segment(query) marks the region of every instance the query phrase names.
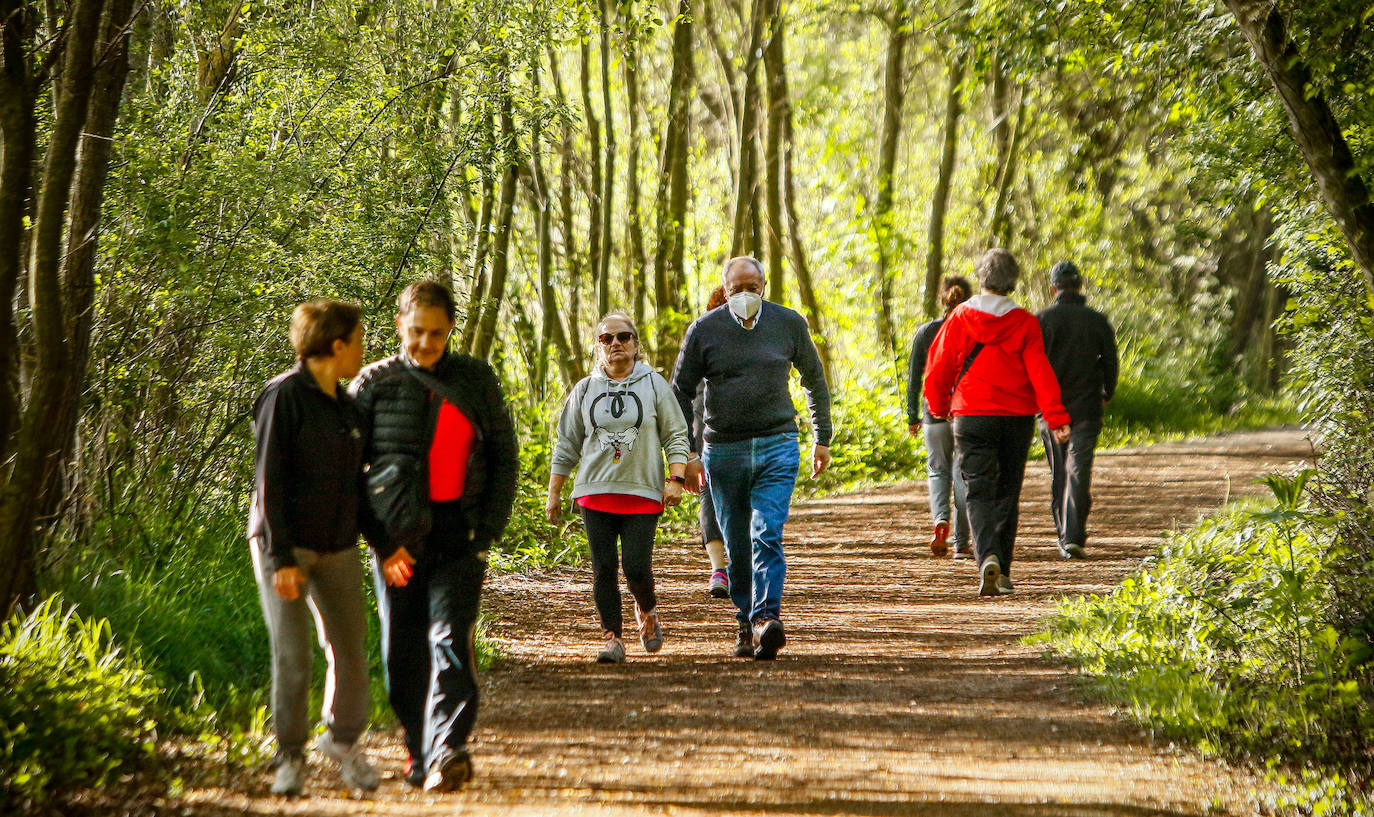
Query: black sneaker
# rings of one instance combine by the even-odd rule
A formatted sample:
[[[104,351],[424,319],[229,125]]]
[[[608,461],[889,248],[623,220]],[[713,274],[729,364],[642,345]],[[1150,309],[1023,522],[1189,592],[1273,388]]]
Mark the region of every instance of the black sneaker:
[[[755,621],[753,630],[758,645],[754,651],[753,656],[756,660],[772,660],[776,657],[777,651],[787,643],[782,623],[778,618],[768,618]]]
[[[1069,560],[1080,560],[1086,558],[1086,552],[1084,548],[1081,544],[1073,543],[1066,543],[1058,546],[1059,553],[1062,559]]]
[[[440,793],[457,791],[472,779],[473,772],[470,754],[465,749],[456,749],[447,756],[437,770],[430,772],[424,781],[424,791]]]
[[[738,632],[736,644],[734,650],[734,656],[740,658],[749,658],[754,656],[754,648],[752,632],[748,626],[742,626]]]
[[[407,762],[404,768],[403,776],[406,783],[416,788],[420,788],[424,785],[426,777],[425,771],[422,764],[417,763],[413,756],[408,756]]]

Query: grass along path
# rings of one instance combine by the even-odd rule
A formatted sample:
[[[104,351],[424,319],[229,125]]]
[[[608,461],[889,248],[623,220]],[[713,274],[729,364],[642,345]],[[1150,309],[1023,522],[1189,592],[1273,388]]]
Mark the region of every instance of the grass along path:
[[[932,559],[924,546],[927,515],[925,486],[915,482],[797,504],[787,529],[789,571],[783,611],[790,642],[773,664],[730,658],[734,626],[730,604],[705,596],[705,556],[694,542],[660,543],[656,561],[666,646],[656,657],[645,656],[632,639],[626,666],[592,664],[599,637],[586,568],[497,578],[484,600],[506,659],[484,679],[484,703],[473,745],[477,777],[464,792],[445,796],[419,794],[399,779],[404,754],[395,735],[375,735],[370,753],[386,778],[377,794],[359,798],[340,789],[336,774],[315,767],[306,798],[287,802],[267,795],[267,773],[189,792],[165,807],[178,814],[433,815],[807,814],[1056,817],[1255,814],[1262,782],[1244,771],[1158,744],[1082,693],[1073,671],[1020,644],[1061,595],[1108,591],[1147,555],[1163,529],[1187,524],[1236,495],[1259,493],[1254,477],[1308,455],[1301,431],[1239,434],[1102,453],[1097,461],[1090,561],[1060,562],[1051,535],[1045,464],[1031,462],[1023,499],[1014,596],[979,600],[971,563]]]

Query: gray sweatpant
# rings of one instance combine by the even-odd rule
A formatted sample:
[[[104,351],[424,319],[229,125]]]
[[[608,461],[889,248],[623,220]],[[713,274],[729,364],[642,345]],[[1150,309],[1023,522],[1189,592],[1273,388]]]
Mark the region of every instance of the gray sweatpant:
[[[274,588],[274,572],[261,552],[261,546],[256,540],[249,544],[261,603],[270,637],[272,660],[272,718],[281,754],[302,755],[310,731],[308,711],[313,659],[311,647],[311,619],[328,663],[321,716],[334,741],[350,746],[365,730],[370,707],[368,667],[365,649],[366,624],[361,555],[355,547],[336,553],[323,553],[297,548],[293,552],[306,581],[302,594],[294,602],[283,601]]]

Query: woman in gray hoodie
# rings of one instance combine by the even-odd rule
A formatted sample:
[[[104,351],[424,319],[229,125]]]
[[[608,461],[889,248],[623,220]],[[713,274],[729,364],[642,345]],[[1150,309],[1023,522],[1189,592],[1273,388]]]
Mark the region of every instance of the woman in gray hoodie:
[[[662,647],[662,632],[657,613],[651,558],[658,517],[664,509],[681,503],[688,446],[686,421],[667,381],[641,360],[637,331],[630,317],[617,312],[606,315],[597,327],[597,360],[593,373],[576,384],[566,400],[558,425],[546,506],[549,521],[556,524],[561,517],[561,493],[568,476],[577,468],[572,495],[583,516],[591,553],[595,601],[606,641],[596,659],[606,664],[625,661],[617,564],[622,561],[626,582],[633,597],[640,641],[647,652],[657,652]],[[669,473],[665,481],[665,454]]]

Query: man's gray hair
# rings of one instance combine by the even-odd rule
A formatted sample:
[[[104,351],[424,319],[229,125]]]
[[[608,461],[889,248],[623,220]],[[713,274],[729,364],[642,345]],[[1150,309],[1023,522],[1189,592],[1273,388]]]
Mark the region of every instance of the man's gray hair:
[[[767,279],[760,261],[754,257],[745,255],[731,258],[724,263],[722,270],[722,282],[736,263],[747,263],[752,265],[760,277],[766,283]]]
[[[975,271],[981,287],[999,295],[1009,295],[1015,288],[1021,272],[1018,264],[1010,252],[1002,248],[993,248],[984,252],[976,262]]]

